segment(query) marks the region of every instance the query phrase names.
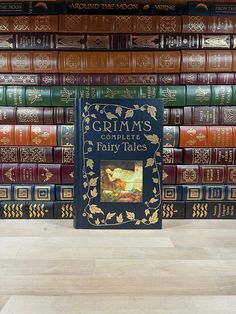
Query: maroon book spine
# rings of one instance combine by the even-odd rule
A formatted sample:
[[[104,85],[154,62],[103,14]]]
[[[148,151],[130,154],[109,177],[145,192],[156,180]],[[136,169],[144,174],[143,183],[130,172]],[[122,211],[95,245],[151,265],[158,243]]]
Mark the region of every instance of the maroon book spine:
[[[221,184],[228,183],[226,180],[226,166],[224,165],[200,165],[199,168],[200,177],[199,178],[199,182],[197,183],[210,184]]]
[[[182,164],[183,162],[183,149],[173,148],[164,148],[163,151],[163,164]]]
[[[74,182],[74,165],[70,165],[72,164],[68,165],[62,165],[61,168],[61,172],[62,184],[73,184]]]
[[[74,148],[72,147],[54,147],[54,163],[71,164],[75,163],[74,162]]]
[[[199,183],[200,174],[199,173],[199,167],[196,165],[178,165],[176,166],[177,170],[176,172],[177,174],[177,178],[176,183],[179,184],[195,184]]]
[[[13,107],[0,107],[0,124],[2,125],[15,124],[17,123],[17,119],[16,114],[17,108]]]
[[[207,164],[226,165],[234,165],[236,160],[236,149],[234,148],[186,148],[183,153],[184,159],[184,164]]]
[[[36,146],[30,147],[24,146],[26,147],[21,147],[17,148],[19,151],[19,155],[18,153],[19,158],[18,161],[22,163],[53,163],[53,147],[38,147]]]
[[[61,184],[61,165],[59,164],[39,164],[38,167],[38,183],[43,184]]]
[[[163,168],[163,176],[162,183],[165,184],[176,184],[176,166],[174,165],[164,165]]]

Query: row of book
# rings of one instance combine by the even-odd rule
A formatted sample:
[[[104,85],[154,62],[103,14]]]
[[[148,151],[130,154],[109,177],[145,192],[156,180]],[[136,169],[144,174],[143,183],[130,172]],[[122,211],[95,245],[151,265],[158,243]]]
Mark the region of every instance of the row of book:
[[[81,50],[134,50],[157,50],[196,49],[236,49],[236,35],[213,35],[205,34],[201,35],[197,34],[152,34],[148,35],[142,34],[111,34],[107,35],[101,34],[70,34],[50,33],[46,34],[38,33],[11,33],[0,35],[0,50]]]
[[[171,73],[157,74],[77,74],[73,73],[67,74],[49,74],[51,73],[43,74],[34,74],[30,73],[26,74],[4,73],[0,73],[0,86],[32,86],[36,87],[43,86],[53,86],[57,85],[68,86],[125,86],[135,86],[139,85],[144,86],[149,86],[170,85],[174,86],[185,85],[207,85],[214,84],[223,85],[227,84],[232,85],[236,85],[236,74],[232,72],[230,73],[211,73],[181,73],[175,74]],[[122,93],[119,97],[123,97]]]
[[[0,3],[0,15],[11,15],[13,16],[43,14],[48,14],[52,15],[61,14],[107,14],[115,15],[119,14],[140,15],[182,15],[186,14],[191,15],[233,15],[236,11],[236,5],[232,2],[215,1],[213,2],[204,2],[184,1],[176,3],[175,2],[157,3],[154,1],[134,1],[136,2],[121,0],[119,2],[105,1],[101,1],[97,0],[92,2],[88,0],[78,1],[71,1],[28,1],[8,2]]]
[[[159,73],[204,72],[236,72],[236,50],[203,50],[188,50],[166,51],[87,51],[0,51],[1,72],[4,73],[86,73],[118,73],[142,73],[154,74]]]
[[[74,180],[74,164],[63,164],[25,163],[4,163],[0,165],[0,184],[73,184]],[[236,184],[236,165],[187,165],[184,164],[180,165],[163,165],[163,176],[162,183],[165,184]],[[154,163],[152,159],[148,159],[147,162],[146,167],[148,167],[150,163]],[[132,147],[126,142],[127,149],[134,149],[134,144]],[[142,150],[144,145],[136,148]]]
[[[49,201],[45,202],[35,201],[2,201],[0,204],[0,219],[73,219],[73,201],[55,201],[53,202]],[[191,202],[179,201],[169,202],[163,201],[162,212],[162,218],[167,219],[236,219],[236,208],[235,201],[219,201],[203,202],[205,201]]]
[[[149,99],[162,98],[165,107],[205,106],[227,106],[236,105],[236,85],[196,85],[174,86],[170,85],[146,86],[124,86],[33,86],[0,86],[0,106],[26,106],[33,107],[37,106],[44,107],[57,107],[74,106],[76,99],[82,98],[95,99],[105,98],[114,99]]]
[[[236,106],[213,106],[209,107],[205,106],[177,108],[164,108],[164,125],[192,125],[196,126],[205,125],[236,125]],[[74,111],[72,107],[18,107],[2,106],[0,109],[0,121],[2,125],[14,124],[19,125],[25,124],[32,125],[36,123],[50,125],[73,124],[74,120]]]
[[[18,184],[1,184],[0,189],[1,201],[49,201],[73,201],[74,197],[74,186],[68,184],[64,185],[46,184],[26,184],[22,185]],[[217,184],[191,185],[164,185],[162,189],[162,200],[165,201],[231,201],[236,201],[236,185],[224,184],[219,185]]]
[[[70,146],[66,146],[62,147],[58,146],[54,147],[44,146],[41,147],[37,146],[0,146],[0,163],[35,163],[52,164],[50,163],[59,164],[74,164],[74,147]],[[163,148],[163,161],[164,165],[171,164],[202,165],[200,164],[211,165],[234,165],[236,160],[236,148],[167,148]]]
[[[167,148],[175,147],[184,148],[235,148],[236,146],[235,138],[236,134],[236,126],[164,126],[163,142],[163,146]],[[7,146],[73,146],[74,142],[74,125],[0,125],[0,146]],[[143,125],[139,123],[131,127],[124,123],[124,124],[117,125],[109,121],[94,121],[93,127],[95,131],[105,130],[106,133],[102,139],[107,141],[107,147],[109,151],[109,140],[115,139],[109,132],[114,125],[118,132],[132,132],[143,129],[143,131],[149,130],[150,126],[148,122]],[[130,134],[121,134],[116,136],[118,140],[122,139],[125,146],[126,141],[134,140]],[[98,151],[102,149],[101,143],[97,141],[96,148]],[[109,120],[109,111],[108,114],[107,112]]]
[[[28,32],[59,33],[105,33],[109,34],[126,33],[139,33],[143,34],[168,33],[189,33],[212,34],[216,33],[221,34],[234,34],[236,29],[236,18],[234,15],[230,16],[193,16],[189,15],[177,16],[164,16],[152,15],[148,16],[140,15],[75,15],[72,14],[68,15],[58,15],[16,16],[0,16],[0,33]]]

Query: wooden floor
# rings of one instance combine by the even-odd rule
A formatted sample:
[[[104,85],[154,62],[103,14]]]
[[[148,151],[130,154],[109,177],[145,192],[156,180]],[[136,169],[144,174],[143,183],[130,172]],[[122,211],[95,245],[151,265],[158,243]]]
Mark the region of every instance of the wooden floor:
[[[186,220],[182,221],[164,221],[164,230],[150,231],[107,231],[73,230],[71,221],[48,221],[0,221],[0,304],[1,314],[113,314],[151,314],[155,313],[176,314],[221,314],[236,313],[236,221],[215,221],[211,220],[199,221]]]

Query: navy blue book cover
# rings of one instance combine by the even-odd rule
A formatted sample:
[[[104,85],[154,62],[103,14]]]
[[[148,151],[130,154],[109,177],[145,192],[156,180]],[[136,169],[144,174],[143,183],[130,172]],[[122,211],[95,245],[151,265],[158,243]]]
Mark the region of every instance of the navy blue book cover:
[[[163,117],[163,101],[158,99],[126,100],[102,99],[98,100],[80,99],[75,106],[75,177],[74,228],[98,228],[125,229],[145,228],[160,229],[162,225],[161,200],[162,165]]]

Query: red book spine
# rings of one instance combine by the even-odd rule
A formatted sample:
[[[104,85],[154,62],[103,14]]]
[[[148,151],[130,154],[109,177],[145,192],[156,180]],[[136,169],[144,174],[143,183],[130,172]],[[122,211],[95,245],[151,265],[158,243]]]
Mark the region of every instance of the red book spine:
[[[61,168],[61,174],[62,180],[62,184],[73,184],[74,182],[74,165],[62,165]]]

